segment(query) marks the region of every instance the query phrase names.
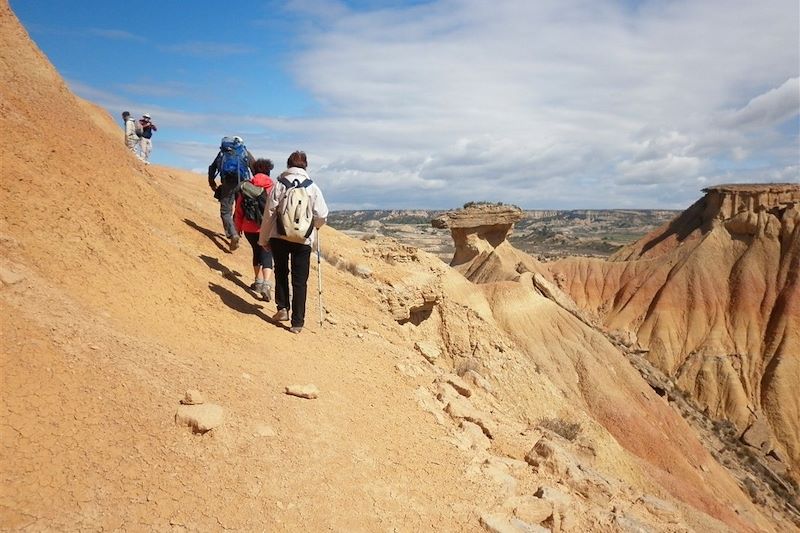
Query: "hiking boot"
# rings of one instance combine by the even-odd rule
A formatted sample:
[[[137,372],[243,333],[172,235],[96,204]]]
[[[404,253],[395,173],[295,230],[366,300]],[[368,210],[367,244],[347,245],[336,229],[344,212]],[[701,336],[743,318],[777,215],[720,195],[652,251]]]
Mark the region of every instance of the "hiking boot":
[[[275,321],[288,321],[289,319],[289,314],[287,309],[279,309],[276,313],[272,318]]]
[[[300,334],[303,328],[300,326],[293,326],[291,327],[290,327],[289,331],[294,334]]]
[[[269,302],[271,301],[271,293],[272,287],[268,282],[264,282],[258,292],[260,293],[264,301]]]
[[[256,280],[250,287],[253,291],[256,296],[256,297],[260,297],[262,293],[264,284],[263,280]]]
[[[233,236],[230,240],[230,251],[232,252],[234,251],[238,248],[239,244],[239,236]]]

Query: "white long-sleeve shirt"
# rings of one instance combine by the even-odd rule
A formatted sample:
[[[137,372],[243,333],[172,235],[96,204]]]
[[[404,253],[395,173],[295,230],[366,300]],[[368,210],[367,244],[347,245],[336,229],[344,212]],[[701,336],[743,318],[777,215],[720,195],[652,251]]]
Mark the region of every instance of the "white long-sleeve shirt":
[[[275,185],[269,197],[263,214],[258,243],[263,246],[267,244],[270,238],[284,238],[278,231],[276,222],[278,206],[287,188],[280,182],[280,177],[284,177],[291,182],[296,179],[301,183],[310,177],[303,168],[291,167],[282,173],[276,181]],[[313,181],[307,188],[312,210],[314,229],[309,237],[305,240],[304,244],[312,246],[316,240],[317,230],[326,223],[328,209],[321,190]]]

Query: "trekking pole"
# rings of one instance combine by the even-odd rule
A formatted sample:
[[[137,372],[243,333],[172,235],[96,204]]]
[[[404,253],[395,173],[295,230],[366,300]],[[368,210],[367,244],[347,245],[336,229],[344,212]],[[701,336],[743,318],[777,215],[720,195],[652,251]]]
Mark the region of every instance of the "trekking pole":
[[[317,229],[317,249],[318,271],[318,286],[319,314],[319,318],[320,328],[323,324],[323,313],[322,288],[321,264],[320,253],[320,236],[319,229]]]

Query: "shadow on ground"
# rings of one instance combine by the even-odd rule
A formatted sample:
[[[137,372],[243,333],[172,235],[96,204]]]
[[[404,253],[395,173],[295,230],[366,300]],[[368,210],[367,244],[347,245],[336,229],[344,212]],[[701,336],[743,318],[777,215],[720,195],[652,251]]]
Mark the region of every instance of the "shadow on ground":
[[[202,234],[208,238],[222,251],[226,253],[231,253],[226,239],[219,233],[199,225],[190,219],[183,219],[184,223]]]
[[[251,288],[242,280],[242,274],[237,271],[232,270],[223,264],[216,258],[204,255],[199,256],[208,267],[221,273],[223,277],[233,282],[250,295]]]

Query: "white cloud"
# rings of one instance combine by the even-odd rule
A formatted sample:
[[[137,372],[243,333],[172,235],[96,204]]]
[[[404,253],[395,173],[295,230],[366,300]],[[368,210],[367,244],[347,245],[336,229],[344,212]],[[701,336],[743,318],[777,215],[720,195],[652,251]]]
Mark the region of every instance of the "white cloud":
[[[787,80],[778,87],[770,89],[752,99],[742,108],[723,116],[722,121],[723,125],[730,127],[749,128],[756,128],[778,124],[798,115],[800,111],[800,78],[796,77]]]
[[[142,43],[148,41],[144,37],[135,34],[126,30],[113,29],[92,28],[88,30],[90,34],[108,39],[115,40],[130,41]]]
[[[316,153],[329,162],[323,173],[346,172],[354,154],[368,154],[374,168],[362,168],[351,177],[405,173],[401,160],[427,161],[415,170],[421,176],[445,183],[454,196],[506,187],[523,203],[547,196],[568,199],[578,186],[600,192],[626,185],[628,195],[637,195],[628,185],[657,183],[676,190],[704,175],[712,177],[720,159],[729,167],[749,168],[748,158],[773,159],[777,167],[787,166],[777,152],[796,141],[770,129],[793,113],[792,82],[798,70],[798,6],[793,0],[758,3],[721,1],[644,3],[634,12],[615,2],[514,2],[492,3],[449,0],[403,9],[389,9],[363,13],[343,12],[340,2],[331,3],[317,32],[308,34],[308,49],[300,57],[295,77],[324,105],[325,117],[296,123]],[[408,193],[409,206],[448,201],[425,190],[415,198]],[[748,101],[733,124],[720,124],[718,117]],[[754,129],[774,143],[765,147],[750,135]],[[639,195],[647,207],[656,200],[648,190]],[[700,192],[687,187],[685,200],[688,204]],[[768,86],[780,88],[754,98]],[[602,195],[595,194],[591,201],[602,202]]]
[[[319,104],[320,113],[300,118],[253,115],[208,116],[149,106],[150,112],[158,112],[162,125],[207,133],[208,138],[231,132],[243,133],[250,146],[280,163],[289,152],[300,147],[309,153],[311,168],[335,206],[450,207],[471,200],[509,201],[526,207],[678,207],[695,201],[701,187],[724,181],[798,180],[798,140],[796,128],[784,132],[786,120],[798,115],[799,7],[796,0],[682,0],[640,3],[635,10],[618,1],[555,0],[488,2],[473,0],[440,0],[418,5],[355,12],[340,1],[294,0],[288,4],[303,22],[294,28],[300,48],[292,52],[293,77]],[[172,51],[200,55],[249,53],[241,45],[195,42],[169,47]],[[202,168],[202,154],[216,149],[208,145],[181,149],[181,156],[191,158],[190,168]]]

